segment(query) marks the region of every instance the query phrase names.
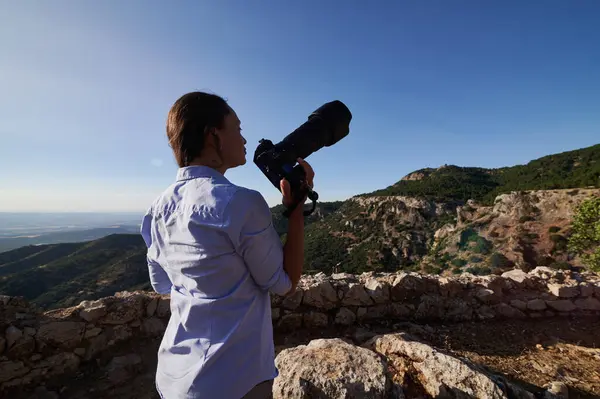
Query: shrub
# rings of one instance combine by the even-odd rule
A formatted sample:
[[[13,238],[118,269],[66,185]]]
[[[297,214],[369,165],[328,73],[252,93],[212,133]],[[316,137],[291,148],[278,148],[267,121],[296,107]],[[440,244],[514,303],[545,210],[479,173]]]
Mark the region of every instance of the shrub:
[[[506,268],[512,266],[513,263],[504,255],[500,253],[496,252],[495,251],[490,258],[490,266],[495,269],[496,268]]]
[[[600,271],[600,197],[595,197],[585,201],[577,208],[572,225],[572,234],[568,242],[568,246],[569,250],[579,255],[586,266],[593,270]]]
[[[569,270],[570,268],[570,266],[568,262],[564,262],[554,262],[549,265],[550,268],[561,270]]]
[[[463,259],[457,258],[456,258],[451,261],[451,263],[452,265],[458,268],[459,268],[466,265],[467,263],[467,261]]]
[[[557,234],[552,234],[550,237],[551,241],[555,242],[554,243],[553,251],[562,251],[560,252],[567,250],[568,246],[568,241],[564,236]]]
[[[466,272],[476,275],[488,275],[492,273],[491,269],[488,267],[471,267],[466,269]]]

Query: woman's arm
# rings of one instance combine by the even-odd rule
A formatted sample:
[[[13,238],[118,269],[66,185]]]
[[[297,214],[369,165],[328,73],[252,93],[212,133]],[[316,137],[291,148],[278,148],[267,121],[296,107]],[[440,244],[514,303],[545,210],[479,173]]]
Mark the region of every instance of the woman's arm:
[[[288,294],[292,294],[295,290],[302,274],[304,259],[304,219],[302,202],[294,210],[291,214],[288,221],[288,229],[286,241],[284,248],[284,269],[288,275],[292,283],[292,287]],[[309,187],[313,188],[314,172],[311,166],[300,157],[297,161],[303,168],[305,172],[306,183]],[[282,179],[280,186],[283,197],[283,203],[287,206],[292,204],[293,198],[289,183]]]
[[[292,283],[292,287],[288,294],[292,294],[295,290],[302,274],[304,259],[304,222],[303,207],[299,205],[292,213],[289,218],[287,235],[284,247],[284,269],[288,275]]]

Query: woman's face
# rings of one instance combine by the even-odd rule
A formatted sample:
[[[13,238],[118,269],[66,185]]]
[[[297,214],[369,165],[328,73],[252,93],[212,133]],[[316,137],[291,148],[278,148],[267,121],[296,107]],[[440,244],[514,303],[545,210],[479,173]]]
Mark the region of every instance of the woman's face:
[[[230,108],[230,113],[225,117],[223,127],[222,129],[217,129],[215,132],[219,138],[221,150],[222,160],[227,168],[232,168],[246,164],[246,150],[245,145],[247,141],[245,139],[241,134],[240,120],[234,110]]]

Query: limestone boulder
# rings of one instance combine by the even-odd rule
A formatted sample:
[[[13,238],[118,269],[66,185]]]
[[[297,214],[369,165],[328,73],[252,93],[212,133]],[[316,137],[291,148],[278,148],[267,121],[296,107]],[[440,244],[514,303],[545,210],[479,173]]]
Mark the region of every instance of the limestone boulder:
[[[365,348],[355,346],[341,339],[319,339],[311,341],[308,345],[303,345],[283,350],[276,358],[276,365],[280,373],[274,382],[273,390],[274,398],[281,399],[321,398],[342,399],[359,398],[363,399],[376,398],[387,398],[391,390],[391,383],[387,380],[385,361],[375,353]]]

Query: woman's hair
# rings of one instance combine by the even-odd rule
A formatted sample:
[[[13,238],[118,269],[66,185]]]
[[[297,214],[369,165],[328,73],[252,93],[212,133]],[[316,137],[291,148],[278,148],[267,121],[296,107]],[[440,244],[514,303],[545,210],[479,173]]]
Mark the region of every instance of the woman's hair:
[[[231,111],[226,101],[217,95],[201,92],[191,92],[180,97],[173,105],[169,111],[166,128],[168,139],[179,167],[188,166],[195,157],[199,156],[204,146],[205,135],[211,128],[222,128],[225,118]]]

